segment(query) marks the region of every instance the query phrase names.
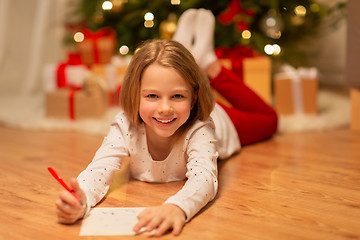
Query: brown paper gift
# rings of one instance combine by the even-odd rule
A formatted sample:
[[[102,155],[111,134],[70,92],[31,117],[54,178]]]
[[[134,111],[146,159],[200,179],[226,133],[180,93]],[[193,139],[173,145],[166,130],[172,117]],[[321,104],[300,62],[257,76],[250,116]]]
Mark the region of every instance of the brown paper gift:
[[[114,30],[106,27],[99,30],[98,32],[94,33],[87,29],[81,30],[84,35],[84,41],[77,43],[77,48],[82,60],[84,64],[90,66],[97,63],[110,63],[113,55],[114,55],[116,47],[116,34]]]
[[[350,90],[351,104],[351,129],[353,130],[360,131],[360,89],[355,88],[351,88]]]
[[[90,78],[86,80],[84,88],[79,90],[73,89],[61,89],[51,92],[47,93],[45,101],[46,105],[46,117],[63,118],[77,119],[90,118],[98,118],[102,117],[105,113],[107,108],[107,103],[106,92],[101,84],[98,83],[99,80],[94,78]]]
[[[317,114],[317,94],[318,88],[317,75],[317,71],[314,69],[302,69],[299,71],[292,71],[275,74],[274,79],[274,83],[275,107],[278,114],[283,115],[300,114],[298,113],[311,114]]]

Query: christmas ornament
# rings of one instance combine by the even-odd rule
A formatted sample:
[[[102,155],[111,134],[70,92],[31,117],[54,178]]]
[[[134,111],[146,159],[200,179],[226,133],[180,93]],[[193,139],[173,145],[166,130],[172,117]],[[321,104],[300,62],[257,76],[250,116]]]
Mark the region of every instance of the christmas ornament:
[[[171,13],[170,15],[169,13],[168,19],[165,20],[160,23],[159,29],[160,33],[160,37],[163,39],[171,39],[173,36],[175,32],[177,27],[176,20],[176,15]]]
[[[270,9],[260,22],[260,27],[264,34],[269,37],[274,39],[278,39],[281,37],[281,33],[284,27],[284,24],[282,20],[279,16],[279,15],[275,9]]]

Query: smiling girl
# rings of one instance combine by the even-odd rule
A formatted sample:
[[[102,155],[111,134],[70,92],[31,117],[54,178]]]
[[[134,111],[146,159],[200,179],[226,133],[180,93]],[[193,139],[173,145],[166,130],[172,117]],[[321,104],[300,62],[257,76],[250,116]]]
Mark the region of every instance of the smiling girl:
[[[147,182],[169,182],[187,179],[184,185],[175,195],[169,197],[162,205],[146,208],[138,217],[138,222],[134,227],[135,233],[145,228],[149,232],[155,230],[154,236],[161,236],[170,229],[174,235],[179,235],[184,225],[210,201],[216,196],[218,186],[217,173],[217,159],[230,157],[240,150],[240,139],[247,144],[263,140],[272,136],[276,132],[277,120],[275,112],[233,74],[222,67],[216,60],[210,64],[197,64],[191,53],[179,42],[171,40],[152,40],[144,43],[133,57],[130,63],[122,86],[120,99],[123,109],[115,118],[111,125],[109,132],[90,164],[77,178],[70,181],[71,186],[85,204],[84,208],[73,195],[66,191],[61,192],[56,202],[58,219],[62,223],[72,223],[81,218],[104,197],[108,190],[115,172],[121,168],[123,158],[130,157],[130,172],[133,178]],[[221,106],[214,101],[210,84],[231,102],[233,107]],[[207,66],[208,77],[199,65]],[[209,58],[200,57],[201,61],[209,62]]]

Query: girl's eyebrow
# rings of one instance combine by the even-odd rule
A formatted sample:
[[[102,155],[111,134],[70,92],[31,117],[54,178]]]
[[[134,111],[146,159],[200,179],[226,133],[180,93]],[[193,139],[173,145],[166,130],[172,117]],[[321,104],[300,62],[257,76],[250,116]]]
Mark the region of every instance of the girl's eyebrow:
[[[182,88],[178,88],[180,89],[175,89],[170,92],[177,92],[188,93],[192,92],[188,89]],[[142,93],[153,92],[158,92],[158,90],[156,89],[142,89],[141,91]]]

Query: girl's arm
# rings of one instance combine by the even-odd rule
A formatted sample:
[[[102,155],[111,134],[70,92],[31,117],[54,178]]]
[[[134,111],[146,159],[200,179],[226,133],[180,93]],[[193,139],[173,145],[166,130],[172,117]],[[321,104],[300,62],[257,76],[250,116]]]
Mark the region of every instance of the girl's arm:
[[[182,189],[177,193],[169,198],[165,203],[169,203],[174,204],[181,208],[186,214],[186,220],[188,221],[208,203],[216,196],[218,186],[217,171],[217,162],[218,154],[216,148],[215,128],[211,119],[203,126],[194,126],[191,135],[187,137],[186,141],[188,141],[187,150],[188,160],[186,177],[188,179]]]
[[[118,113],[110,127],[109,133],[96,153],[92,161],[84,171],[78,176],[77,180],[81,188],[85,193],[88,205],[87,206],[87,211],[94,206],[104,197],[108,190],[115,172],[121,168],[121,160],[125,157],[130,155],[127,148],[127,143],[129,134],[129,125],[127,122],[123,113]]]
[[[139,221],[134,228],[135,233],[139,231],[143,228],[150,232],[156,229],[154,235],[159,236],[163,234],[171,228],[174,235],[179,235],[186,222],[190,220],[199,210],[215,197],[217,190],[217,159],[218,155],[216,151],[214,127],[213,123],[210,121],[205,123],[198,123],[193,126],[186,137],[185,142],[188,158],[187,171],[186,175],[188,179],[182,189],[176,194],[168,199],[163,205],[155,207],[148,208],[138,216]]]

